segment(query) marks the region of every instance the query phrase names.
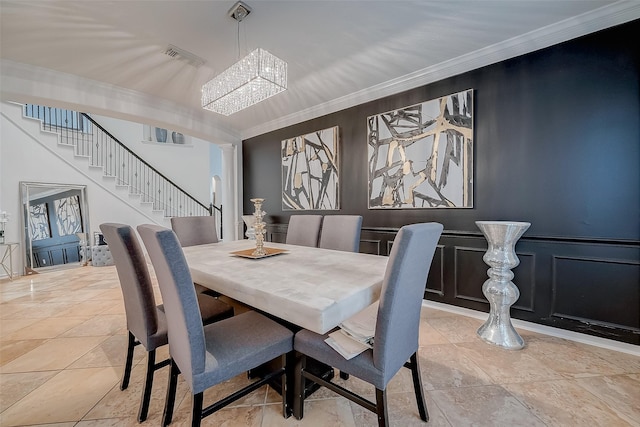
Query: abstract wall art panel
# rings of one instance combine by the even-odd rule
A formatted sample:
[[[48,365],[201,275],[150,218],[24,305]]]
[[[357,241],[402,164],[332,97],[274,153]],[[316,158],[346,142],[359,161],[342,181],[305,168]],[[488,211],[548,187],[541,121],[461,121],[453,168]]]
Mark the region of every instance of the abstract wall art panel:
[[[51,238],[51,234],[48,213],[46,203],[29,205],[29,213],[28,220],[32,241],[48,239]]]
[[[54,200],[54,207],[56,214],[56,223],[59,236],[64,236],[74,234],[82,231],[82,225],[80,205],[79,200],[79,196],[72,196],[61,199]]]
[[[282,210],[339,210],[339,164],[338,160],[339,130],[337,126],[282,141]]]
[[[368,161],[369,183],[368,193],[370,209],[443,208],[473,208],[473,89],[461,92],[400,109],[368,117]]]

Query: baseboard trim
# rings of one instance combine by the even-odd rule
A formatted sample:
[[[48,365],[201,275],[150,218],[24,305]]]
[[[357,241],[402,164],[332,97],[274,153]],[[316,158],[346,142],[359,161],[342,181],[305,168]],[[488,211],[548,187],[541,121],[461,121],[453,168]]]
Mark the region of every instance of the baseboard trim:
[[[514,327],[530,331],[585,344],[591,345],[640,357],[640,346],[599,337],[589,335],[525,321],[517,319],[511,319]],[[487,313],[465,308],[427,300],[423,300],[423,306],[465,316],[483,320],[487,319]]]

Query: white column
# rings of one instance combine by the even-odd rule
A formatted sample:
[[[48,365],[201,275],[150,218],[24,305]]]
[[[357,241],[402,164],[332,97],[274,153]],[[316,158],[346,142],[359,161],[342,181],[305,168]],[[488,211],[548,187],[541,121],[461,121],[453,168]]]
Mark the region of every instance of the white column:
[[[237,208],[238,194],[237,187],[237,146],[233,144],[221,144],[220,148],[222,152],[222,194],[221,201],[223,213],[223,219],[222,223],[223,237],[224,241],[238,240],[237,231],[238,212]]]

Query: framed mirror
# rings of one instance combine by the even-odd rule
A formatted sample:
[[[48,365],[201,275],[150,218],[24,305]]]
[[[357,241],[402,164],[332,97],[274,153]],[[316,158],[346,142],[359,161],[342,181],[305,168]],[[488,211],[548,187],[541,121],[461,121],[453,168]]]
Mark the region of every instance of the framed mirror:
[[[44,270],[66,268],[85,265],[91,250],[91,242],[87,233],[90,229],[89,224],[88,206],[86,200],[86,186],[81,185],[29,182],[20,182],[20,196],[23,209],[22,220],[25,275]]]

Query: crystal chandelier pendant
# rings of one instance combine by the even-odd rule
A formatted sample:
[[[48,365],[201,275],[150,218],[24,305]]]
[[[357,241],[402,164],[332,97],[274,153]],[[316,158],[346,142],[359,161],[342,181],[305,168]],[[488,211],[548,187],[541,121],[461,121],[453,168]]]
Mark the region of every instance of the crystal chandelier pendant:
[[[202,86],[202,108],[227,116],[258,103],[287,89],[287,63],[263,49],[258,48],[217,76]],[[240,22],[252,11],[247,5],[240,1],[230,9],[229,16],[238,21],[238,32]]]
[[[287,63],[263,49],[258,48],[217,76],[202,86],[202,108],[227,116],[273,96],[287,89]]]

